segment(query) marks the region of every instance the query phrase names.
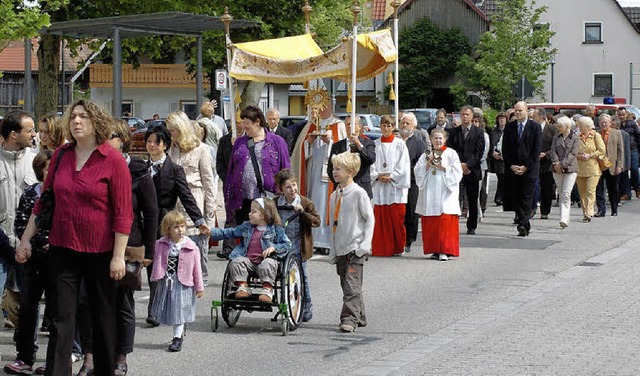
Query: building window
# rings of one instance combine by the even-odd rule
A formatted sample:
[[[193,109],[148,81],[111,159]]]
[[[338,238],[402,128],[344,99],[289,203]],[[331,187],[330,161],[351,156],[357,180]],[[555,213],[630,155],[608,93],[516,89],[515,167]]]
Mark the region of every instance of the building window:
[[[134,116],[134,108],[133,101],[131,100],[122,100],[122,116],[127,116],[129,117]]]
[[[584,27],[584,43],[591,44],[596,44],[603,43],[602,32],[602,22],[585,22]]]
[[[199,110],[200,110],[197,106],[196,101],[186,100],[181,100],[180,103],[180,110],[184,112],[186,112],[185,113],[189,119],[196,119],[196,118],[199,114]]]
[[[610,96],[614,96],[613,73],[595,73],[593,76],[593,96],[601,97]]]

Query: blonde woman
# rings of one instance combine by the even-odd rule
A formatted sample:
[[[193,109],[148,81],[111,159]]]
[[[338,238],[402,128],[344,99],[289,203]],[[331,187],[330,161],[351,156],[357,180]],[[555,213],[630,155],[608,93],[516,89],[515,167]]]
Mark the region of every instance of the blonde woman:
[[[580,145],[576,156],[578,163],[578,172],[576,181],[581,199],[581,204],[583,212],[583,222],[588,223],[593,218],[597,184],[602,174],[597,160],[601,158],[605,155],[605,146],[603,141],[601,135],[593,130],[594,124],[591,118],[583,116],[576,121],[579,131]]]
[[[571,193],[577,176],[578,166],[577,154],[580,144],[580,136],[571,130],[571,119],[566,116],[562,116],[556,122],[558,132],[553,139],[551,148],[548,155],[553,167],[551,167],[556,185],[558,187],[560,214],[560,227],[564,229],[568,226],[570,219]]]
[[[167,128],[171,135],[171,147],[168,152],[170,159],[183,168],[185,173],[187,182],[199,208],[203,214],[209,228],[213,227],[215,215],[215,204],[217,188],[214,177],[213,164],[209,150],[205,144],[201,143],[187,115],[180,110],[169,114],[165,120]],[[203,278],[207,282],[208,276],[207,260],[208,246],[208,237],[202,234],[190,219],[181,203],[175,208],[187,218],[187,234],[197,243],[201,253],[201,262]]]

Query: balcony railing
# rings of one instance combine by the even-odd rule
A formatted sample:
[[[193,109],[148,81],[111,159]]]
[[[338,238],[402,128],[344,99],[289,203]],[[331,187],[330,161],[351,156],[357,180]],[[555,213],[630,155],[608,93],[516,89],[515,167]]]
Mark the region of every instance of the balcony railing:
[[[122,69],[122,83],[126,86],[177,86],[184,87],[191,86],[195,87],[195,77],[188,73],[184,64],[142,64],[135,70],[132,65],[127,64],[123,64]],[[92,64],[90,67],[90,84],[96,86],[111,85],[113,82],[113,69],[112,65],[104,64]],[[203,78],[204,83],[208,82],[205,76]]]

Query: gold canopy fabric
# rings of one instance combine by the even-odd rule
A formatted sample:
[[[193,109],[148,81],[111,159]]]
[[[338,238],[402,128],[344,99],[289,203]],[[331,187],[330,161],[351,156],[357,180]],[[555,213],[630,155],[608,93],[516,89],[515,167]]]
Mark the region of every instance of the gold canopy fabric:
[[[309,34],[297,36],[244,43],[234,45],[230,74],[234,79],[276,83],[298,83],[321,78],[332,78],[342,81],[350,81],[352,45],[351,38],[325,53],[318,46]],[[358,35],[357,62],[357,82],[364,81],[375,76],[385,70],[389,64],[397,59],[397,53],[389,29]]]

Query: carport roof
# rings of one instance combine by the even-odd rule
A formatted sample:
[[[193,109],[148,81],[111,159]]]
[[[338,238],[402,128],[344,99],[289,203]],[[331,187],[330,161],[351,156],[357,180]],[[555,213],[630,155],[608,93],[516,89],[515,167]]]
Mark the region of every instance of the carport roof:
[[[112,38],[115,27],[119,29],[121,38],[135,37],[149,34],[166,35],[178,35],[197,36],[207,30],[224,30],[225,26],[219,17],[179,12],[164,12],[156,13],[118,16],[59,22],[55,22],[49,27],[42,29],[39,33],[44,34],[64,35],[79,38],[87,37],[92,38]],[[240,19],[233,19],[230,24],[230,29],[251,27],[257,25],[258,22]]]

